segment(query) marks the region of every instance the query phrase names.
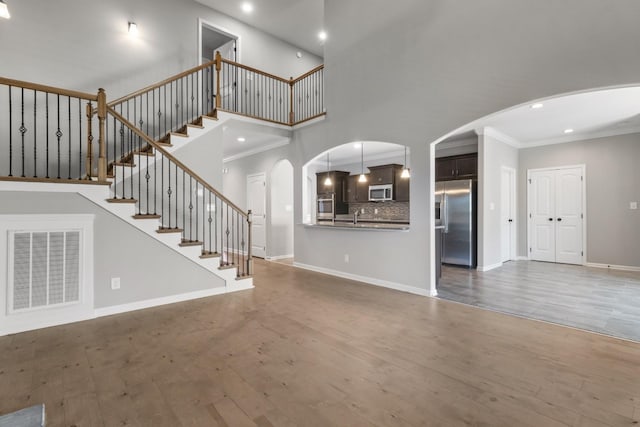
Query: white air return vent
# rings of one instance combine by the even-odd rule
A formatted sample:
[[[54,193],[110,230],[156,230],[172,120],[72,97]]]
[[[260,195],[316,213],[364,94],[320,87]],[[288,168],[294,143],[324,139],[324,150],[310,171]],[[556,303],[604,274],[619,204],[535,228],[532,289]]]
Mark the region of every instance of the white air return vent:
[[[81,288],[82,254],[81,248],[82,236],[82,230],[56,230],[54,231],[9,231],[9,246],[10,250],[9,271],[9,313],[13,312],[67,304],[75,304],[80,302]]]
[[[0,215],[0,249],[0,281],[0,336],[15,333],[94,318],[93,253],[94,249],[93,230],[95,217],[91,214],[20,214],[16,215]]]

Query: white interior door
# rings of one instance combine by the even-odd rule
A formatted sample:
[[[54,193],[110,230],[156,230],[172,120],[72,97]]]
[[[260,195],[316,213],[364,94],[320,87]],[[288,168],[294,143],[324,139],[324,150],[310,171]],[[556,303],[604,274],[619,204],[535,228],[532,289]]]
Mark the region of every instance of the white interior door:
[[[530,171],[529,176],[528,196],[529,210],[529,234],[530,258],[534,260],[574,264],[583,264],[583,201],[584,195],[583,180],[584,172],[583,167],[568,167],[555,169]]]
[[[247,176],[247,209],[252,211],[252,225],[251,229],[252,237],[252,255],[259,257],[264,258],[266,254],[266,182],[264,173],[261,173]]]
[[[515,259],[516,239],[516,227],[515,222],[516,214],[515,209],[516,205],[515,201],[516,197],[515,170],[507,167],[503,167],[501,173],[501,244],[502,262],[504,262]]]
[[[555,176],[554,171],[536,171],[530,173],[529,182],[530,235],[530,258],[534,260],[553,262],[556,260],[555,248]]]
[[[582,223],[583,197],[582,168],[573,168],[563,169],[556,171],[556,215],[555,219],[556,227],[556,262],[574,264],[582,264],[583,244],[583,228]]]

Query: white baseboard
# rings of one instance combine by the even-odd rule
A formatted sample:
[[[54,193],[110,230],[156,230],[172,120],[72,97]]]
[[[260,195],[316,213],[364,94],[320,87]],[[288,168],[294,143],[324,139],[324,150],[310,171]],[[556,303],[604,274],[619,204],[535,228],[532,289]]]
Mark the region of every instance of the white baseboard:
[[[422,296],[433,296],[429,290],[405,285],[397,283],[374,278],[368,277],[316,266],[295,262],[292,264],[296,267],[308,270],[343,278],[357,281],[373,285],[392,289]]]
[[[611,269],[616,270],[629,271],[640,272],[640,267],[636,266],[613,265],[612,264],[592,263],[587,262],[587,263],[583,264],[588,267]]]
[[[288,255],[269,256],[264,258],[269,261],[273,261],[290,258],[292,258],[295,256],[292,254],[290,254]]]
[[[482,272],[486,272],[503,266],[503,264],[502,262],[494,264],[485,266],[477,266],[477,271]]]
[[[518,260],[527,261],[531,259],[527,256],[519,256],[515,259]]]
[[[169,304],[207,297],[226,293],[228,291],[224,286],[215,288],[174,295],[139,301],[119,305],[100,308],[95,308],[94,313],[96,318],[106,316],[144,309]]]

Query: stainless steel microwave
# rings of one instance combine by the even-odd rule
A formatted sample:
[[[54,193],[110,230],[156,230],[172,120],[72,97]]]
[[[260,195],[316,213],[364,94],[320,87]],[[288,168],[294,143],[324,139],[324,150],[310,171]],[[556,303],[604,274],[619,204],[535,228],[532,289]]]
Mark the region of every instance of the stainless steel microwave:
[[[387,184],[385,185],[373,185],[369,186],[369,196],[368,201],[388,201],[393,200],[393,184]]]

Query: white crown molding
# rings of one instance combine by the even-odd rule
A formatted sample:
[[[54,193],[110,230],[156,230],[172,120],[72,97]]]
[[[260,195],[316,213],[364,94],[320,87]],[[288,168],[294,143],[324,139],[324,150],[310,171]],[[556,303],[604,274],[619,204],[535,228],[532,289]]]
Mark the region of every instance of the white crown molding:
[[[483,127],[475,130],[478,135],[488,136],[506,144],[519,149],[524,147],[523,143],[512,137],[492,127]]]
[[[251,149],[231,156],[227,157],[223,159],[223,163],[226,163],[250,156],[266,151],[290,144],[290,140],[285,141],[281,141],[271,144],[269,144]]]

